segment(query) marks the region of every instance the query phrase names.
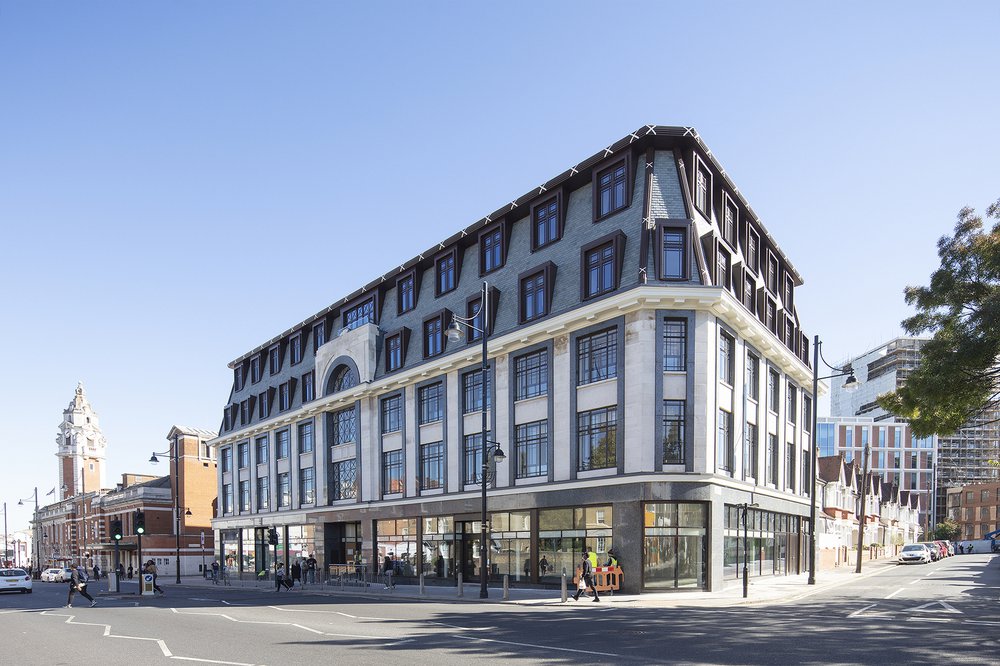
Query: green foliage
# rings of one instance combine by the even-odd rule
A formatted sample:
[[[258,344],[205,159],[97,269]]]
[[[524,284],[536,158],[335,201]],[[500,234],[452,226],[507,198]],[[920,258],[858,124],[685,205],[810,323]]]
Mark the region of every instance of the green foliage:
[[[931,275],[930,286],[906,287],[905,301],[916,308],[916,314],[901,323],[911,335],[932,334],[933,338],[923,347],[921,361],[902,388],[879,397],[878,402],[886,410],[909,420],[916,435],[949,434],[960,428],[974,415],[985,408],[997,405],[1000,376],[997,360],[1000,355],[1000,199],[987,208],[987,218],[995,221],[990,231],[985,231],[983,219],[967,206],[960,211],[953,236],[944,236],[937,242],[941,266]]]
[[[954,541],[960,539],[962,531],[960,525],[954,521],[946,520],[935,526],[933,538],[939,540],[949,540]]]

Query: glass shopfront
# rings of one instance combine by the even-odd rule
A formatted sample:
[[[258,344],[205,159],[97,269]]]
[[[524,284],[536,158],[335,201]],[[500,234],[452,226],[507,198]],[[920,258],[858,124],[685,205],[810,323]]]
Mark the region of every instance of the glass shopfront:
[[[239,567],[240,559],[239,555],[240,547],[240,530],[220,530],[221,558],[220,565],[226,566],[229,573],[234,573],[239,571]]]
[[[308,559],[309,555],[315,552],[314,541],[315,528],[311,525],[297,525],[288,527],[288,552],[287,554],[289,566],[298,560],[303,560]]]
[[[643,585],[647,589],[705,588],[707,552],[707,503],[664,502],[660,503],[649,503],[644,506],[644,541],[643,546],[644,578]]]
[[[747,548],[748,572],[750,576],[762,576],[795,574],[799,573],[800,554],[803,550],[803,527],[808,523],[797,516],[770,512],[757,509],[747,509]],[[724,530],[724,579],[739,578],[742,574],[744,552],[742,512],[739,507],[726,504]]]
[[[435,517],[422,519],[422,572],[426,577],[441,578],[453,578],[456,574],[456,564],[455,560],[456,550],[456,537],[454,531],[454,519],[450,517]]]
[[[393,560],[395,575],[401,576],[412,577],[416,575],[419,558],[417,536],[417,519],[376,520],[376,528],[377,552],[379,565],[377,570],[382,571],[382,563],[387,555]]]
[[[530,555],[531,512],[523,512],[495,513],[491,514],[492,528],[491,551],[491,576],[510,575],[510,581],[525,582],[533,579],[533,567]]]
[[[594,549],[601,565],[607,561],[607,551],[612,545],[612,523],[613,513],[611,504],[595,507],[539,510],[538,515],[538,573],[540,582],[558,584],[563,571],[572,578],[576,565],[580,562],[585,544]]]

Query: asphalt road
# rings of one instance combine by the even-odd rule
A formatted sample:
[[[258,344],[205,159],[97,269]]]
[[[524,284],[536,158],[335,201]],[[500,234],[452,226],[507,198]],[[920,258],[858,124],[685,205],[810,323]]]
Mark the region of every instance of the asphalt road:
[[[935,564],[888,567],[878,573],[786,603],[722,608],[684,606],[683,596],[663,607],[587,603],[508,605],[281,593],[224,588],[167,588],[167,596],[139,600],[135,597],[100,598],[98,608],[89,608],[79,596],[73,609],[65,609],[66,584],[36,584],[33,595],[0,595],[0,664],[165,664],[172,660],[225,664],[318,664],[323,663],[435,665],[476,662],[496,664],[860,664],[1000,664],[1000,557],[982,554],[954,557]]]

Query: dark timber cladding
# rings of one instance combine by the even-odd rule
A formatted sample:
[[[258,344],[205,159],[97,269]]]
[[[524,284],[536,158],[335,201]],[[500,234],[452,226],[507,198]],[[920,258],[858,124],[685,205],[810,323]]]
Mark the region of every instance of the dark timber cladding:
[[[584,185],[591,180],[590,170],[612,156],[625,155],[636,155],[632,162],[639,162],[647,174],[647,183],[651,180],[650,149],[675,149],[679,156],[689,155],[692,150],[712,165],[714,170],[737,196],[780,257],[786,270],[794,276],[796,287],[804,284],[801,276],[762,223],[693,127],[647,125],[633,132],[546,182],[408,261],[341,299],[231,362],[228,367],[233,368],[261,351],[324,318],[340,311],[342,307],[367,295],[394,286],[397,278],[420,264],[428,264],[445,249],[455,244],[471,245],[476,243],[481,230],[508,217],[512,220],[528,216],[529,210],[524,206],[539,199],[541,195],[552,192],[562,196],[562,190],[571,191]],[[689,183],[693,182],[693,165],[682,159],[683,168],[681,175]],[[645,192],[644,213],[648,210],[649,187]],[[689,191],[686,186],[683,192],[687,200]]]

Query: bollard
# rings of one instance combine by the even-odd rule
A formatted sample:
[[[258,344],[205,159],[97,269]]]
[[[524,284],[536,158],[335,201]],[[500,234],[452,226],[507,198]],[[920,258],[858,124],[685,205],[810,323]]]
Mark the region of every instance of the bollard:
[[[565,570],[564,570],[561,577],[561,600],[564,604],[568,601],[568,597],[567,578]]]
[[[462,572],[458,572],[457,577],[457,585],[458,591],[457,593],[459,598],[464,597],[464,592],[463,577]]]
[[[505,602],[509,600],[509,574],[504,574],[503,579],[503,593],[502,598]]]
[[[422,572],[419,577],[419,593],[422,597],[425,593],[425,584],[424,575]]]

